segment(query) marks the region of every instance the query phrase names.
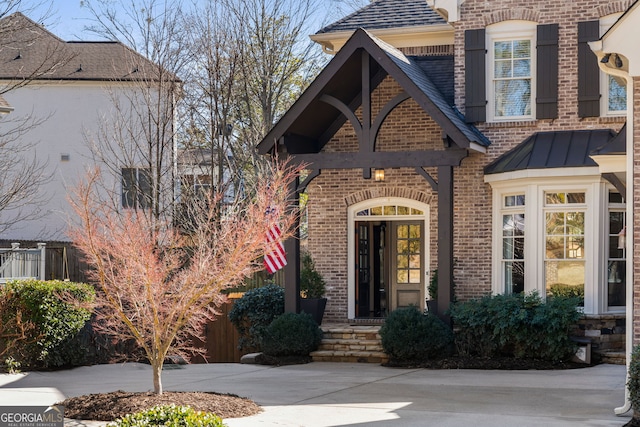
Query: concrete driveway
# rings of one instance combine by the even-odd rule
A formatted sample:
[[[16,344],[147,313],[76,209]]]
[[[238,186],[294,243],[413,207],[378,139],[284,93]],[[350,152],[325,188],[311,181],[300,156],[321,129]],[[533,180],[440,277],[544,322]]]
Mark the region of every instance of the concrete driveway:
[[[624,403],[625,366],[603,365],[581,369],[553,371],[502,371],[395,369],[370,364],[316,363],[279,367],[233,364],[188,365],[180,369],[164,370],[163,377],[164,390],[181,391],[211,391],[235,394],[252,399],[264,408],[264,412],[251,417],[224,420],[229,427],[279,426],[283,427],[376,426],[472,426],[476,427],[523,426],[621,426],[629,420],[630,414],[620,417],[615,416],[613,410]],[[50,405],[67,397],[115,390],[146,391],[152,388],[150,367],[144,364],[126,363],[75,368],[71,370],[10,375],[0,375],[0,405]],[[71,422],[65,425],[97,426],[104,424],[96,422]]]

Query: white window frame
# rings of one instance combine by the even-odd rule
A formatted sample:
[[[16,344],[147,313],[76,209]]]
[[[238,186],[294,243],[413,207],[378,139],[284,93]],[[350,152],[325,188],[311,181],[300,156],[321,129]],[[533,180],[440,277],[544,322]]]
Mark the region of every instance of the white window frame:
[[[609,243],[609,212],[622,212],[625,220],[625,227],[627,224],[627,213],[626,200],[622,203],[609,203],[609,191],[619,192],[611,186],[606,188],[603,196],[605,201],[604,212],[603,214],[606,221],[604,224],[604,230],[605,240],[603,243],[603,253],[602,258],[604,263],[607,264],[609,259]],[[601,308],[603,312],[612,313],[624,313],[627,305],[619,306],[611,306],[608,302],[608,267],[603,266],[603,276],[601,279],[605,285],[602,289],[602,293],[601,298],[602,304]],[[625,266],[629,261],[628,256],[630,251],[626,250],[625,249]],[[625,271],[626,281],[630,278],[627,276]],[[628,242],[625,242],[625,245],[628,249]],[[625,298],[630,298],[630,296],[626,294]],[[625,236],[625,240],[629,237]],[[624,201],[624,195],[622,195],[623,199]]]
[[[608,201],[607,197],[610,186],[601,177],[596,168],[555,169],[553,178],[549,176],[549,170],[526,170],[485,176],[485,182],[491,183],[493,196],[492,271],[492,294],[502,294],[506,290],[502,271],[502,216],[505,211],[503,201],[505,196],[517,194],[525,194],[525,246],[524,251],[525,277],[524,292],[529,293],[536,291],[543,299],[546,295],[545,276],[545,211],[544,198],[546,192],[585,192],[585,211],[585,292],[584,313],[589,314],[599,314],[608,312],[603,292],[604,286],[598,285],[603,283],[606,267],[605,256],[605,229],[608,219],[607,209]]]
[[[615,77],[600,71],[600,90],[601,94],[600,101],[600,115],[603,117],[615,117],[626,116],[626,107],[624,110],[610,111],[609,106],[610,91],[609,90],[609,80]],[[615,13],[600,18],[600,36],[603,36],[610,27],[618,20],[622,13]],[[612,56],[609,61],[614,61],[614,57]]]
[[[534,120],[536,116],[536,37],[537,23],[531,21],[517,20],[513,20],[490,25],[486,27],[486,33],[487,59],[486,63],[487,89],[487,122],[494,122]],[[531,44],[531,81],[530,114],[519,116],[496,116],[495,111],[495,87],[494,64],[495,60],[494,53],[494,43],[500,41],[512,41],[515,40],[529,40]]]

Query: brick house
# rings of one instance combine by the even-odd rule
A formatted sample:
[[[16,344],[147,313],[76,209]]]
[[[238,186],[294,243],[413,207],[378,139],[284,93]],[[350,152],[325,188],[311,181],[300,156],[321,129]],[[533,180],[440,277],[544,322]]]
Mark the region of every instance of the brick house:
[[[599,350],[623,350],[631,268],[625,261],[632,250],[627,204],[626,137],[631,130],[624,79],[603,72],[588,42],[597,42],[631,5],[631,1],[575,1],[379,0],[310,36],[334,57],[258,147],[260,153],[285,153],[309,165],[309,174],[294,190],[308,193],[308,248],[328,284],[326,321],[375,322],[395,308],[415,304],[424,309],[429,279],[438,270],[438,309],[444,311],[453,299],[463,300],[491,293],[537,292],[541,295],[568,293],[583,296],[584,316],[580,328]],[[297,310],[297,260],[293,256],[287,274],[287,310]],[[626,68],[627,57],[611,55],[609,62],[615,69]],[[288,254],[298,253],[296,240],[286,243]]]

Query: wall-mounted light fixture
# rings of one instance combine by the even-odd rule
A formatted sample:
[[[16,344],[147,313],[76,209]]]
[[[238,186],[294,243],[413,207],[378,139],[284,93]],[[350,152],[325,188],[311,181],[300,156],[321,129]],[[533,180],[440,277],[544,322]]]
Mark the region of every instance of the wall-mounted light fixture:
[[[617,68],[622,68],[623,64],[622,60],[618,54],[616,54],[614,63]]]
[[[378,182],[384,181],[385,180],[385,176],[384,169],[375,169],[374,172],[374,180]]]

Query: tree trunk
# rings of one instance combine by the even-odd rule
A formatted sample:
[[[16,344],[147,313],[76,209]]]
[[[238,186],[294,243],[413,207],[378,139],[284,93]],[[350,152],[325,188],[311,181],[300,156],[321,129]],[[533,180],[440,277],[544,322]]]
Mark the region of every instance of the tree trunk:
[[[163,360],[162,360],[152,362],[153,377],[154,391],[155,393],[160,395],[163,393],[161,377],[163,365]]]

